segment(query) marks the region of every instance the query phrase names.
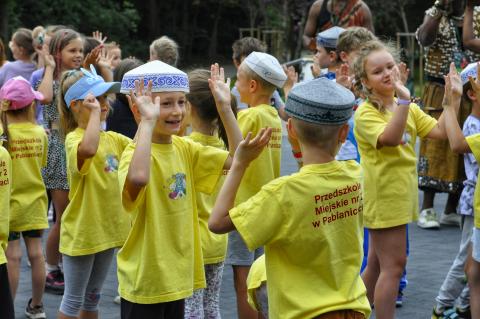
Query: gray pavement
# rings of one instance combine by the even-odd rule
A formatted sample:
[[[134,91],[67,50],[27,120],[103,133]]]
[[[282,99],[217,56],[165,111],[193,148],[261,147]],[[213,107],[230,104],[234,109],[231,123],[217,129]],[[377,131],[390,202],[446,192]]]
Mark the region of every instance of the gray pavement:
[[[407,268],[409,285],[405,291],[404,306],[397,311],[397,318],[404,319],[429,319],[437,292],[457,252],[460,238],[460,229],[453,227],[443,227],[439,230],[423,230],[414,225],[410,225],[410,240],[411,250]],[[100,315],[101,319],[120,318],[120,307],[112,302],[116,295],[117,281],[115,272],[116,264],[114,263],[111,268],[104,287],[102,299],[100,305]],[[230,267],[225,267],[221,296],[221,307],[222,317],[227,319],[236,318],[236,307],[235,294],[233,288],[233,275]],[[15,302],[16,318],[25,318],[24,310],[31,293],[31,286],[30,269],[26,261],[26,255],[24,251],[24,257],[22,261],[20,284]],[[296,171],[296,164],[291,156],[289,145],[284,136],[283,146],[282,175]],[[62,297],[46,293],[43,298],[48,318],[55,318]],[[442,194],[436,198],[435,207],[437,212],[442,212],[446,201],[446,196]]]

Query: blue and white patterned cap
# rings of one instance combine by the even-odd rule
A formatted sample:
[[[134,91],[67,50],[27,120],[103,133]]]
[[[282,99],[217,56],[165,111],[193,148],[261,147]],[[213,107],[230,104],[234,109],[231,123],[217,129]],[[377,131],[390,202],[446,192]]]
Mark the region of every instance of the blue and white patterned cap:
[[[287,76],[284,71],[282,67],[276,58],[269,54],[260,52],[252,52],[247,56],[243,62],[254,72],[263,79],[268,82],[281,89],[287,79]]]
[[[182,92],[189,93],[189,86],[188,77],[186,73],[170,65],[160,61],[156,60],[144,64],[136,68],[131,70],[124,75],[121,84],[121,88],[120,92],[126,94],[130,93],[130,90],[135,90],[135,80],[139,80],[143,77],[145,86],[147,85],[148,81],[152,80],[152,92]]]
[[[469,78],[470,76],[475,79],[477,78],[477,62],[476,62],[468,64],[465,68],[464,68],[460,74],[461,82],[462,80],[462,85],[464,85],[469,82]]]
[[[336,48],[338,39],[341,33],[345,31],[343,28],[336,26],[333,27],[328,29],[322,32],[318,33],[317,38],[317,45],[328,48]]]
[[[308,122],[316,124],[335,125],[340,125],[348,122],[352,115],[355,102],[355,97],[351,91],[336,83],[326,78],[320,78],[299,83],[293,87],[288,96],[285,106],[286,113],[292,117]]]

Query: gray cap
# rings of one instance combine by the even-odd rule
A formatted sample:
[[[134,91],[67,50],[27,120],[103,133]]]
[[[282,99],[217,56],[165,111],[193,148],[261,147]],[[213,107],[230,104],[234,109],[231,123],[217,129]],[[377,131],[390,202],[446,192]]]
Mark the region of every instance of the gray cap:
[[[284,71],[282,67],[276,58],[269,54],[260,52],[252,52],[247,56],[243,62],[255,73],[266,81],[270,83],[279,88],[282,88],[284,84],[287,79],[287,76]]]
[[[320,78],[309,81],[302,82],[294,86],[290,92],[287,99],[285,109],[286,113],[290,116],[310,123],[332,125],[340,125],[346,123],[351,118],[355,101],[355,96],[351,91],[336,83],[325,78]]]
[[[317,44],[320,46],[330,48],[336,48],[337,46],[337,42],[340,35],[346,29],[336,26],[333,27],[328,29],[322,32],[318,33],[317,38]]]

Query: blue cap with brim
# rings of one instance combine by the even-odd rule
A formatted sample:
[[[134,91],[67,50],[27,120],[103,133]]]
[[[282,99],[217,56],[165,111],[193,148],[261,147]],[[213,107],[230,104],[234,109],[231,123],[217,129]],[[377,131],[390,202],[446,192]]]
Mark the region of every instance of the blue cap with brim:
[[[121,84],[118,82],[105,82],[103,78],[97,74],[95,69],[93,65],[90,65],[91,73],[85,69],[81,68],[81,72],[85,75],[82,77],[68,89],[64,97],[65,102],[68,108],[70,106],[71,102],[77,100],[82,100],[90,93],[97,97],[102,95],[106,93],[119,93]]]

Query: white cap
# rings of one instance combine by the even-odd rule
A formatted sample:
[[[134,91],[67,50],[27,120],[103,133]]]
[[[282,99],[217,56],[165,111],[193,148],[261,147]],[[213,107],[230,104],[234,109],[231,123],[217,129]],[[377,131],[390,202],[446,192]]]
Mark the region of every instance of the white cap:
[[[477,78],[477,62],[476,62],[468,64],[465,68],[464,68],[460,74],[461,82],[462,80],[462,85],[464,85],[469,82],[469,77],[471,77],[475,79]]]
[[[266,53],[258,52],[253,52],[247,56],[244,61],[250,69],[262,78],[268,82],[281,89],[287,79],[287,76],[284,71],[282,67],[276,58]]]
[[[156,60],[144,64],[136,68],[131,70],[124,75],[122,80],[120,92],[126,94],[135,89],[135,80],[144,79],[145,87],[149,81],[152,80],[152,92],[189,92],[189,86],[188,77],[186,73],[170,65],[160,61]]]

